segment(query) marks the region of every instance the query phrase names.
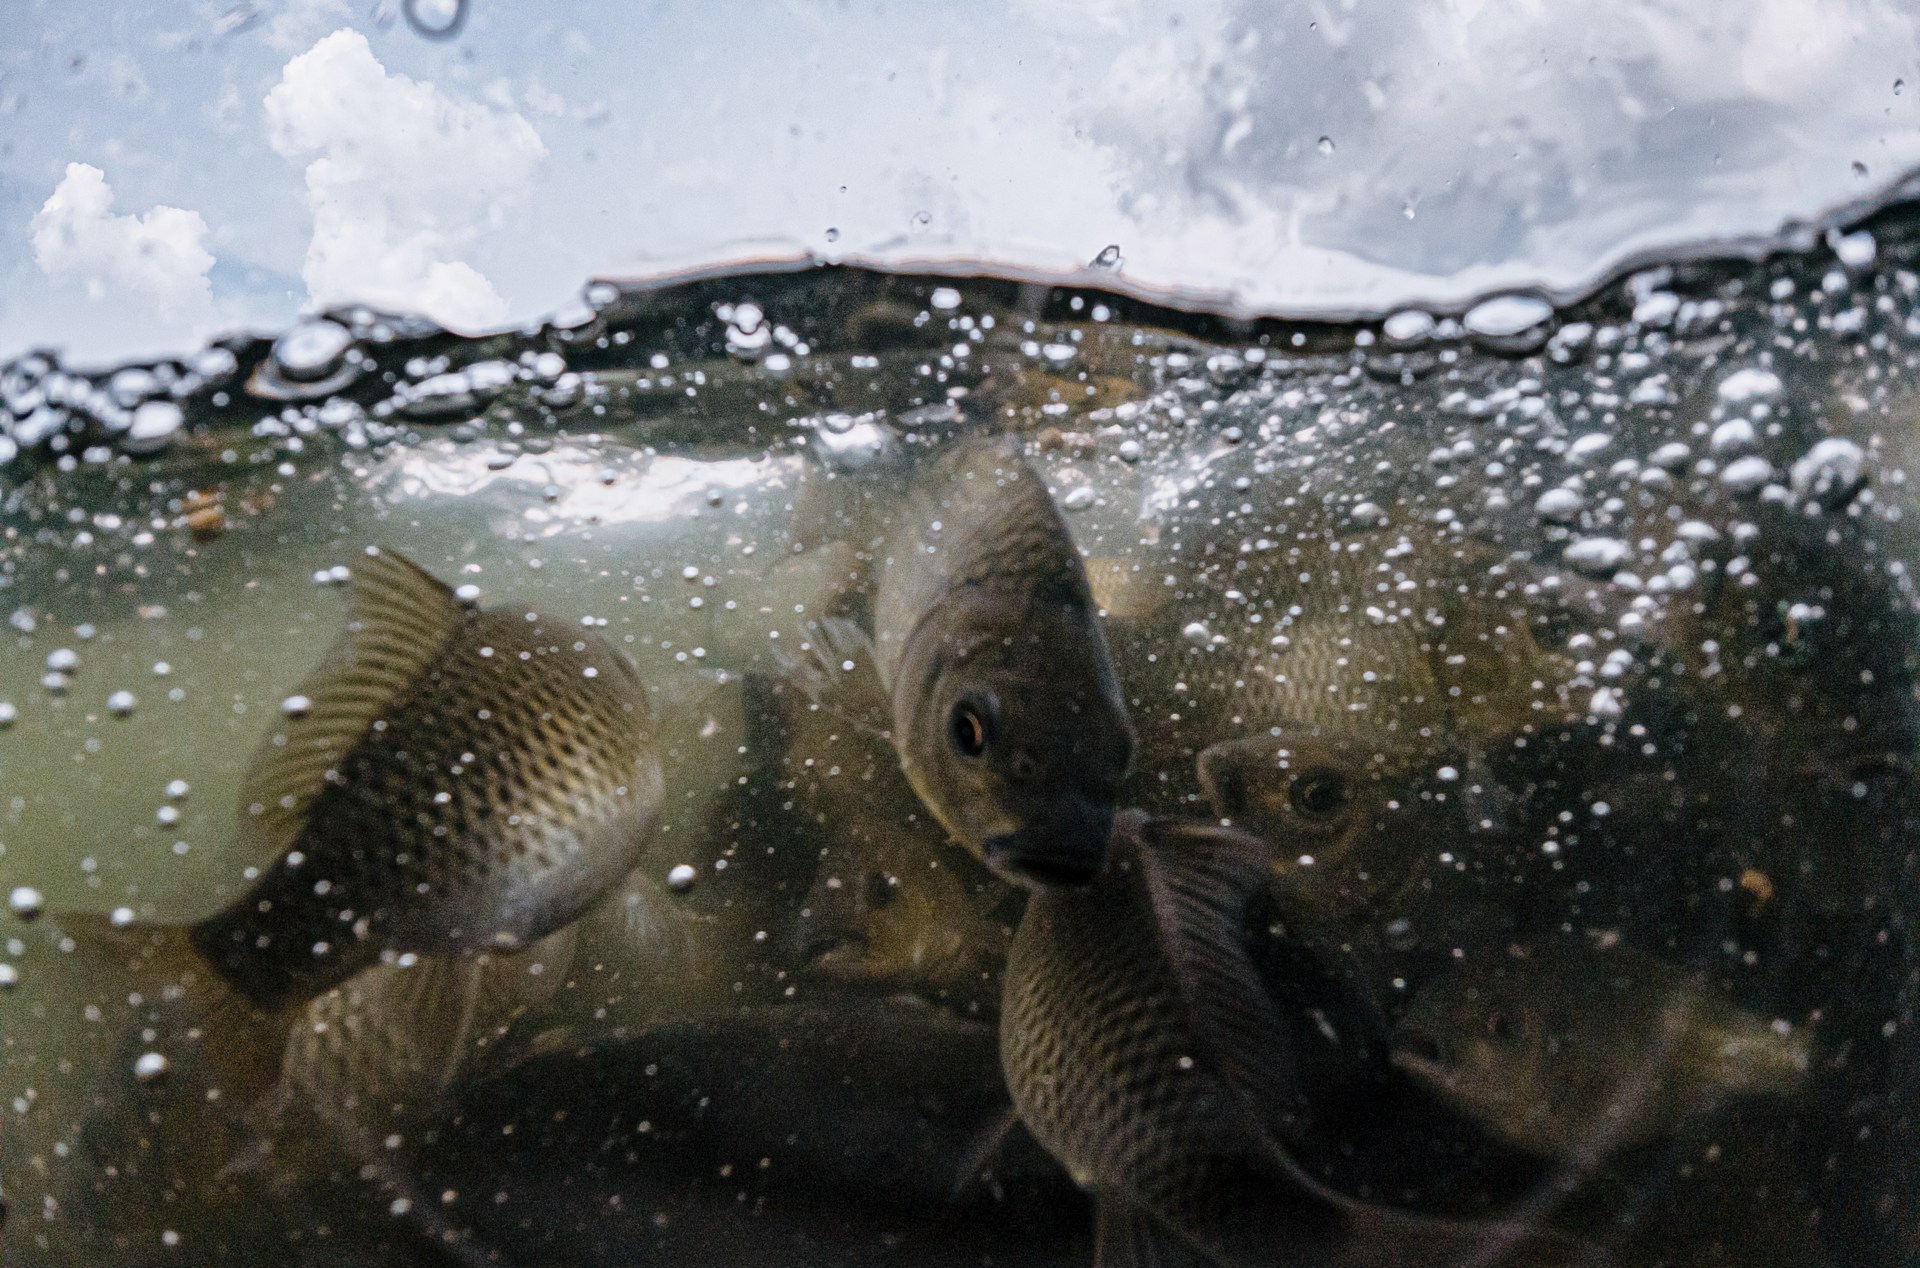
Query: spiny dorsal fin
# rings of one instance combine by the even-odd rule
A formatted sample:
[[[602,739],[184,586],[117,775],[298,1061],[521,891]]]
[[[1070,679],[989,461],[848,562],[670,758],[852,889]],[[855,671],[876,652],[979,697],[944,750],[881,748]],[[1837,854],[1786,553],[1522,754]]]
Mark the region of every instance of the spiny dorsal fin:
[[[1255,1124],[1271,1136],[1283,1122],[1297,1084],[1291,1042],[1247,948],[1246,921],[1251,900],[1269,884],[1274,849],[1260,839],[1231,829],[1195,823],[1148,820],[1138,825],[1138,864],[1166,955],[1192,1022],[1195,1038],[1216,1073]]]
[[[356,564],[350,585],[348,625],[323,662],[296,690],[311,703],[266,740],[256,752],[243,787],[241,832],[263,848],[284,849],[299,832],[311,803],[334,770],[385,710],[426,670],[466,612],[449,588],[400,554],[371,547]]]

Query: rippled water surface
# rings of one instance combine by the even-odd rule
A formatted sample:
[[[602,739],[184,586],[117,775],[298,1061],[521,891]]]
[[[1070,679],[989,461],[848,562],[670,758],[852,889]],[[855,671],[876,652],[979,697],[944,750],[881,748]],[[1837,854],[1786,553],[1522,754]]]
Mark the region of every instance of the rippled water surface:
[[[31,355],[0,371],[0,870],[7,883],[1,1149],[7,1263],[1087,1263],[1094,1256],[1091,1200],[1012,1114],[999,1056],[1001,979],[1027,897],[946,838],[877,731],[806,689],[791,648],[822,642],[828,617],[871,622],[869,543],[830,507],[978,435],[1005,432],[1044,480],[1081,554],[1137,742],[1121,801],[1158,817],[1248,829],[1275,851],[1269,917],[1246,928],[1295,1061],[1272,1072],[1306,1108],[1289,1155],[1313,1181],[1365,1208],[1532,1221],[1620,1264],[1908,1263],[1920,1242],[1915,1099],[1914,762],[1919,743],[1911,517],[1920,275],[1913,209],[1897,206],[1862,228],[1757,262],[1701,262],[1635,273],[1568,311],[1516,294],[1453,316],[1404,311],[1358,326],[1245,323],[1154,308],[1092,287],[825,268],[699,279],[645,291],[597,285],[563,322],[476,340],[362,309],[170,362],[82,377]],[[666,800],[633,875],[513,970],[505,992],[434,999],[388,965],[315,1002],[287,1044],[136,967],[84,912],[140,923],[196,920],[233,901],[268,864],[236,836],[247,764],[341,631],[353,571],[371,545],[401,552],[478,603],[525,603],[606,639],[633,660],[657,715]]]

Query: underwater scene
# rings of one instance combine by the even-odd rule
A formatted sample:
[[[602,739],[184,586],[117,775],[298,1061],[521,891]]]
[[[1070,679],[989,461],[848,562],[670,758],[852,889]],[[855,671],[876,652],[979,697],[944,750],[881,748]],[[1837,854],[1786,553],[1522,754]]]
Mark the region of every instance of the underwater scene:
[[[1919,652],[1913,468],[1920,442],[1920,209],[1898,202],[1860,222],[1791,236],[1766,253],[1640,267],[1569,307],[1513,292],[1451,314],[1407,309],[1352,323],[1260,319],[1160,305],[1095,268],[1068,279],[773,263],[647,285],[594,283],[576,307],[532,328],[476,338],[362,307],[179,358],[83,373],[36,353],[0,367],[0,927],[0,1172],[6,1264],[1896,1265],[1920,1254]]]

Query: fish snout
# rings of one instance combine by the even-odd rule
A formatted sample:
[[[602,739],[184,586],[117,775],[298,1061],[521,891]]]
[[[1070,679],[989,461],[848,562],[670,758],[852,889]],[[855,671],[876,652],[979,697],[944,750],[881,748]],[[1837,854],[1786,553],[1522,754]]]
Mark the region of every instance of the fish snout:
[[[1075,887],[1090,884],[1105,866],[1113,829],[1114,809],[1075,798],[1062,814],[1027,823],[1012,831],[986,838],[982,844],[983,860],[992,871],[1013,883],[1030,887]]]

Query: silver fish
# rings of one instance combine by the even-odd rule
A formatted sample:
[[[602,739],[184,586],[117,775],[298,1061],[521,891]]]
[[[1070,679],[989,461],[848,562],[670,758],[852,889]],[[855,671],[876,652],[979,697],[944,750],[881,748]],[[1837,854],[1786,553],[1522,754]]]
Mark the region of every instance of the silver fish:
[[[1154,820],[1132,811],[1118,818],[1110,864],[1087,889],[1042,889],[1032,895],[1008,962],[1001,1031],[1002,1061],[1016,1108],[1035,1136],[1097,1199],[1101,1264],[1208,1263],[1227,1265],[1428,1265],[1436,1263],[1568,1263],[1583,1259],[1583,1249],[1518,1223],[1443,1219],[1365,1202],[1330,1189],[1304,1172],[1288,1150],[1307,1113],[1296,1086],[1294,1045],[1249,953],[1245,928],[1252,898],[1265,887],[1275,859],[1271,845],[1233,830]]]
[[[901,499],[880,518],[874,549],[872,660],[895,748],[910,784],[945,829],[997,873],[1020,884],[1083,884],[1103,862],[1118,792],[1130,766],[1134,740],[1079,552],[1042,480],[1008,442],[965,439],[914,467]],[[823,628],[830,661],[865,640],[842,621]]]
[[[1396,1030],[1393,1062],[1446,1102],[1468,1114],[1492,1136],[1527,1150],[1570,1159],[1648,1143],[1735,1097],[1792,1095],[1808,1078],[1812,1040],[1809,1029],[1776,1027],[1674,966],[1640,952],[1553,946],[1483,968],[1463,963],[1422,986]]]
[[[663,798],[661,773],[645,691],[627,659],[602,639],[517,605],[474,611],[432,576],[393,552],[370,550],[354,569],[348,627],[320,668],[302,685],[285,726],[262,744],[245,783],[238,837],[241,853],[278,855],[244,896],[196,924],[145,931],[162,941],[177,934],[255,1008],[271,1012],[303,1003],[391,954],[460,954],[523,947],[574,920],[633,868]],[[173,950],[149,945],[140,954],[166,960]]]

